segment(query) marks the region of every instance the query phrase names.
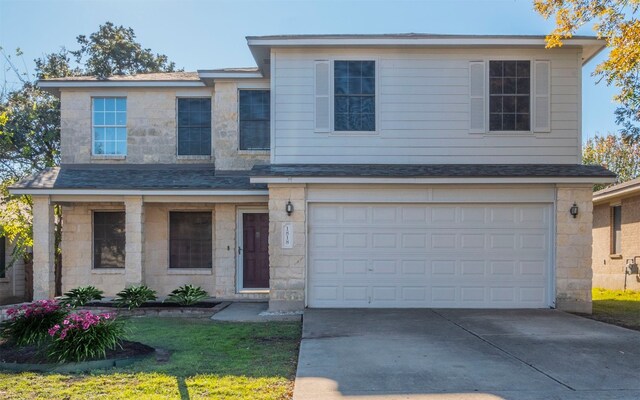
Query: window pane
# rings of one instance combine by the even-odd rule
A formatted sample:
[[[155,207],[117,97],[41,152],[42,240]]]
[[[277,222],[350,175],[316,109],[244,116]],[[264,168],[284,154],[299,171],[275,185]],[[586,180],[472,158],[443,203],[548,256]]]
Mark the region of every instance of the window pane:
[[[126,129],[126,97],[98,97],[93,99],[93,153],[99,155],[107,154],[112,155],[126,155],[126,142],[127,138]],[[119,144],[114,143],[116,140],[124,142]]]
[[[505,61],[489,61],[489,92],[490,96],[489,107],[490,131],[530,131],[530,61],[517,61],[507,60]]]
[[[375,131],[375,61],[334,61],[334,130],[339,131]]]
[[[170,268],[212,268],[212,216],[211,212],[170,212]]]
[[[266,150],[270,149],[270,90],[241,90],[239,97],[239,108],[240,112],[239,119],[239,148],[242,150]]]
[[[94,268],[124,268],[125,260],[125,212],[94,212],[93,217],[93,252]]]
[[[178,155],[211,155],[211,98],[178,98]]]
[[[622,249],[621,248],[621,236],[622,216],[622,212],[621,206],[614,206],[612,210],[612,215],[613,213],[612,220],[613,218],[612,225],[612,254],[621,254]]]

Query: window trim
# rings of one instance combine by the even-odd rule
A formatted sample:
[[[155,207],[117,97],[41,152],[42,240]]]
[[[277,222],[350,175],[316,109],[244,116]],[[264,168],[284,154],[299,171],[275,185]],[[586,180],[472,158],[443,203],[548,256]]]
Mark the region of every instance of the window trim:
[[[236,106],[237,118],[237,146],[236,150],[239,155],[249,155],[270,154],[274,138],[273,134],[274,129],[273,120],[274,113],[272,91],[270,87],[255,87],[238,87],[236,92],[237,98]],[[241,141],[240,120],[240,91],[267,91],[269,95],[269,105],[270,109],[269,116],[269,148],[257,149],[241,149],[240,145]]]
[[[498,56],[485,59],[485,100],[486,104],[485,111],[485,118],[486,130],[485,135],[507,136],[511,135],[518,136],[534,134],[533,126],[535,115],[535,105],[533,99],[533,91],[535,87],[534,82],[534,65],[535,59],[531,57],[525,57],[514,55],[505,55],[503,56]],[[530,83],[529,95],[530,109],[529,115],[530,121],[529,125],[529,130],[520,130],[498,131],[491,130],[490,123],[490,61],[529,61],[530,65],[529,83]]]
[[[215,230],[216,222],[215,217],[216,217],[214,208],[197,209],[191,208],[181,209],[183,208],[173,208],[166,211],[165,215],[166,217],[167,236],[166,243],[167,248],[166,259],[166,273],[169,275],[211,275],[214,273],[216,260],[216,254],[215,249],[216,243]],[[209,213],[211,217],[211,267],[185,268],[176,267],[174,268],[171,267],[171,213]]]
[[[213,96],[208,94],[196,95],[176,95],[175,100],[175,136],[176,140],[175,149],[176,160],[208,160],[212,159],[214,152],[214,143],[213,132],[214,128],[213,124],[214,118],[214,100]],[[210,133],[211,137],[210,144],[210,155],[187,155],[179,153],[179,99],[209,99],[211,102],[211,108]]]
[[[329,111],[330,125],[329,134],[339,136],[376,136],[380,135],[380,107],[379,102],[380,98],[379,75],[379,57],[373,56],[335,56],[328,58],[330,66],[329,71]],[[374,115],[375,131],[339,131],[335,130],[335,61],[373,61],[375,73],[375,88],[374,97],[375,111]]]
[[[126,210],[122,209],[92,209],[91,212],[91,269],[92,273],[100,273],[104,274],[119,273],[124,273],[126,266]],[[125,223],[124,227],[125,235],[124,267],[96,267],[95,262],[95,213],[125,213]]]
[[[615,258],[622,258],[622,248],[617,249],[615,244],[617,236],[615,225],[615,209],[618,208],[620,215],[620,248],[622,244],[622,203],[615,203],[610,205],[610,225],[610,250],[609,248],[610,257]]]
[[[90,128],[91,142],[91,157],[94,159],[110,159],[123,160],[127,157],[129,149],[128,139],[129,137],[129,132],[128,125],[129,121],[128,96],[121,94],[92,94],[90,97],[90,110],[91,124]],[[99,154],[95,153],[94,120],[94,100],[97,98],[124,98],[126,103],[125,111],[126,115],[126,121],[124,126],[120,125],[113,125],[114,128],[124,127],[126,131],[126,138],[125,142],[127,151],[123,154]]]

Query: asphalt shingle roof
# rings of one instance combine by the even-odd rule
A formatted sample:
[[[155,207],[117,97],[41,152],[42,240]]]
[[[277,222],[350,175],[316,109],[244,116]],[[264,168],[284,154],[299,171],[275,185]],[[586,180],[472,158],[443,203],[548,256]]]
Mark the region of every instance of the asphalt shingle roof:
[[[616,177],[614,173],[600,166],[594,165],[552,164],[422,164],[416,165],[408,164],[279,164],[277,165],[256,165],[251,172],[251,176],[276,177],[385,177],[393,178],[434,177],[571,177]]]
[[[118,165],[92,164],[94,165],[80,164],[50,168],[22,180],[13,185],[11,189],[87,189],[162,190],[265,190],[267,185],[249,183],[248,171],[225,171],[215,170],[212,164],[188,164],[178,165],[156,164],[138,164]]]

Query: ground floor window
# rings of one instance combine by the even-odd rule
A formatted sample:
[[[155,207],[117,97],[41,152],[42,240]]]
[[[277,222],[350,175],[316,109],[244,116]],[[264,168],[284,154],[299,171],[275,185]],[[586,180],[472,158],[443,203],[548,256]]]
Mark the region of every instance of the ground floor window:
[[[6,241],[5,237],[1,236],[0,237],[0,278],[5,278],[6,276]]]
[[[125,264],[125,212],[120,211],[98,212],[93,212],[93,268],[124,268]]]
[[[170,212],[170,268],[212,268],[212,212]]]

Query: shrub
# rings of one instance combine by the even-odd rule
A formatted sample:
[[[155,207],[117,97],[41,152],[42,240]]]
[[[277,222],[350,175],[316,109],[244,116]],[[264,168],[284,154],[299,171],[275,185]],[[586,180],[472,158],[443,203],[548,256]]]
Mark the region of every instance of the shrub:
[[[192,305],[207,297],[208,297],[208,293],[199,286],[188,285],[184,285],[172,291],[168,296],[166,300],[177,303],[181,305],[186,306]]]
[[[140,307],[144,303],[148,301],[153,301],[157,299],[156,292],[145,285],[141,285],[139,286],[133,286],[126,288],[118,293],[117,294],[114,300],[115,304],[119,307],[127,307],[129,310]]]
[[[60,300],[61,304],[66,304],[73,308],[86,305],[89,302],[93,300],[101,300],[103,292],[93,286],[85,286],[72,289],[64,294]]]
[[[18,308],[8,308],[7,313],[9,318],[1,323],[0,328],[1,336],[20,346],[38,344],[47,338],[47,333],[50,328],[56,324],[60,323],[68,314],[68,307],[61,305],[54,300],[43,300],[23,305]]]
[[[49,346],[48,353],[49,358],[57,362],[76,362],[106,357],[106,351],[114,349],[121,344],[124,333],[124,325],[110,314],[93,314],[88,311],[83,311],[76,314],[71,314],[60,323],[53,326],[47,331],[53,340]]]

